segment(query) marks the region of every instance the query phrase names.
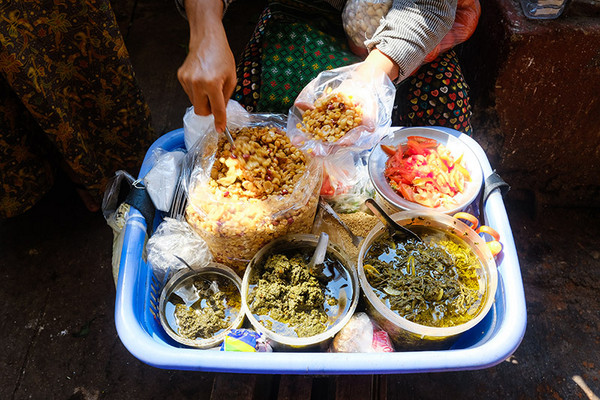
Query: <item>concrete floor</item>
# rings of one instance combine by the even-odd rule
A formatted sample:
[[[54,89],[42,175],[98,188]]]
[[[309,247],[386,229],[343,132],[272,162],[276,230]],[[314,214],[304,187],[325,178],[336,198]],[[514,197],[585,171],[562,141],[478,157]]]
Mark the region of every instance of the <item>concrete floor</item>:
[[[528,312],[527,330],[520,346],[509,359],[492,368],[463,372],[351,377],[296,377],[272,375],[239,375],[161,370],[141,363],[124,348],[115,330],[114,319],[115,291],[111,273],[112,233],[100,213],[93,214],[86,211],[68,182],[61,176],[55,187],[38,206],[22,216],[0,223],[0,300],[5,308],[0,317],[0,334],[4,339],[4,350],[0,355],[0,399],[205,399],[237,398],[260,399],[359,399],[371,397],[381,399],[597,399],[600,392],[600,216],[597,209],[573,208],[539,208],[519,190],[509,193],[506,203],[520,260]],[[160,134],[179,127],[188,102],[173,76],[185,53],[186,27],[170,1],[147,0],[138,2],[134,21],[128,31],[127,41],[138,76],[153,112],[156,131]],[[251,28],[251,24],[240,24],[233,18],[246,10],[239,5],[228,18],[241,35]],[[240,39],[231,44],[241,49]]]

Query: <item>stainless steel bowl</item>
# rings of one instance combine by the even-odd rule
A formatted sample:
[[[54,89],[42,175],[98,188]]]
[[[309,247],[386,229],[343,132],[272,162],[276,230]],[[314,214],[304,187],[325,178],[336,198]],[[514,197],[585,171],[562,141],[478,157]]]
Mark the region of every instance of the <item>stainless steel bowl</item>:
[[[242,306],[247,317],[255,330],[264,334],[268,338],[275,349],[280,350],[293,350],[314,348],[324,350],[339,330],[349,321],[357,306],[359,297],[359,287],[357,275],[347,255],[336,245],[329,242],[326,252],[337,259],[342,266],[343,271],[337,271],[340,280],[334,284],[339,285],[346,282],[347,287],[343,288],[346,301],[345,307],[334,315],[330,315],[331,323],[325,332],[309,337],[288,336],[271,330],[264,326],[250,310],[248,298],[253,286],[254,272],[258,266],[264,263],[270,255],[283,252],[288,252],[294,249],[300,249],[313,252],[318,241],[318,236],[309,234],[291,234],[275,239],[261,249],[252,259],[245,272],[242,284]]]
[[[244,318],[244,313],[241,306],[241,293],[240,296],[240,308],[236,310],[230,310],[231,314],[231,322],[227,328],[220,331],[212,337],[191,339],[180,335],[178,332],[178,327],[173,315],[175,306],[170,300],[172,295],[177,294],[184,297],[188,294],[193,292],[193,282],[197,279],[205,277],[216,276],[233,282],[239,293],[241,289],[241,279],[232,269],[222,264],[211,262],[192,271],[185,269],[180,271],[173,276],[167,283],[161,294],[159,304],[159,315],[161,324],[166,332],[171,338],[180,343],[189,346],[199,348],[209,348],[214,347],[220,344],[231,329],[241,328]]]

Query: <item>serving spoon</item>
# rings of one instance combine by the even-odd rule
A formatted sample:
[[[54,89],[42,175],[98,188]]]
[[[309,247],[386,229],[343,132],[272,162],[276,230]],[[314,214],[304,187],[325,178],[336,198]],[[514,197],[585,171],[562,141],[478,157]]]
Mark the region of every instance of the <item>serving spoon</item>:
[[[315,276],[319,276],[321,273],[318,268],[318,266],[322,265],[324,261],[326,254],[329,238],[328,234],[324,232],[321,232],[313,254],[308,264],[308,270],[311,275]]]
[[[231,147],[231,149],[235,149],[235,147],[234,140],[228,127],[226,125],[225,128],[224,132],[223,132]]]
[[[380,220],[387,229],[390,235],[393,239],[398,240],[406,239],[407,237],[412,238],[418,241],[424,241],[416,233],[403,226],[400,225],[391,218],[373,199],[369,198],[370,199],[365,200],[365,204]]]
[[[338,222],[351,238],[352,242],[355,247],[359,247],[360,244],[364,238],[355,234],[339,216],[334,210],[324,199],[320,198],[319,202],[319,206],[321,207],[334,218],[336,222]]]
[[[176,290],[173,293],[180,297],[186,305],[195,303],[200,298],[198,293],[196,289],[193,285],[189,286],[181,286]],[[183,264],[191,271],[195,270],[182,258],[176,255],[173,256],[176,258]]]

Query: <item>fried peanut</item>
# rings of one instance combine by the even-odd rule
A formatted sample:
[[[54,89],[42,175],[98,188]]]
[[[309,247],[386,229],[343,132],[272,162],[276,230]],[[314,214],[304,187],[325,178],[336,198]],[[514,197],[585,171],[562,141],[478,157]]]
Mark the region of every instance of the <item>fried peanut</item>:
[[[362,124],[362,110],[360,106],[352,101],[349,97],[341,93],[337,92],[328,95],[324,95],[315,102],[314,109],[305,111],[301,122],[296,127],[306,133],[314,139],[329,142],[335,142],[342,138],[348,131]]]

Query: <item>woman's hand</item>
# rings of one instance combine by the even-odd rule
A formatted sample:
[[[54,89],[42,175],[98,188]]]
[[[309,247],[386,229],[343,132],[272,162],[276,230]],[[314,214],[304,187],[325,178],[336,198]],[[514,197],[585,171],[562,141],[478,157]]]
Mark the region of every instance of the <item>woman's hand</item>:
[[[223,132],[226,125],[226,103],[233,93],[236,83],[236,70],[234,57],[229,46],[221,18],[223,10],[222,0],[186,0],[185,6],[190,28],[189,52],[184,62],[178,70],[178,79],[194,107],[195,113],[199,115],[214,115],[215,127],[218,132]]]
[[[382,71],[387,74],[392,82],[398,78],[399,72],[399,68],[397,64],[390,58],[379,50],[377,49],[373,49],[364,61],[361,69],[365,71],[365,73],[370,74],[369,68],[374,68]]]

